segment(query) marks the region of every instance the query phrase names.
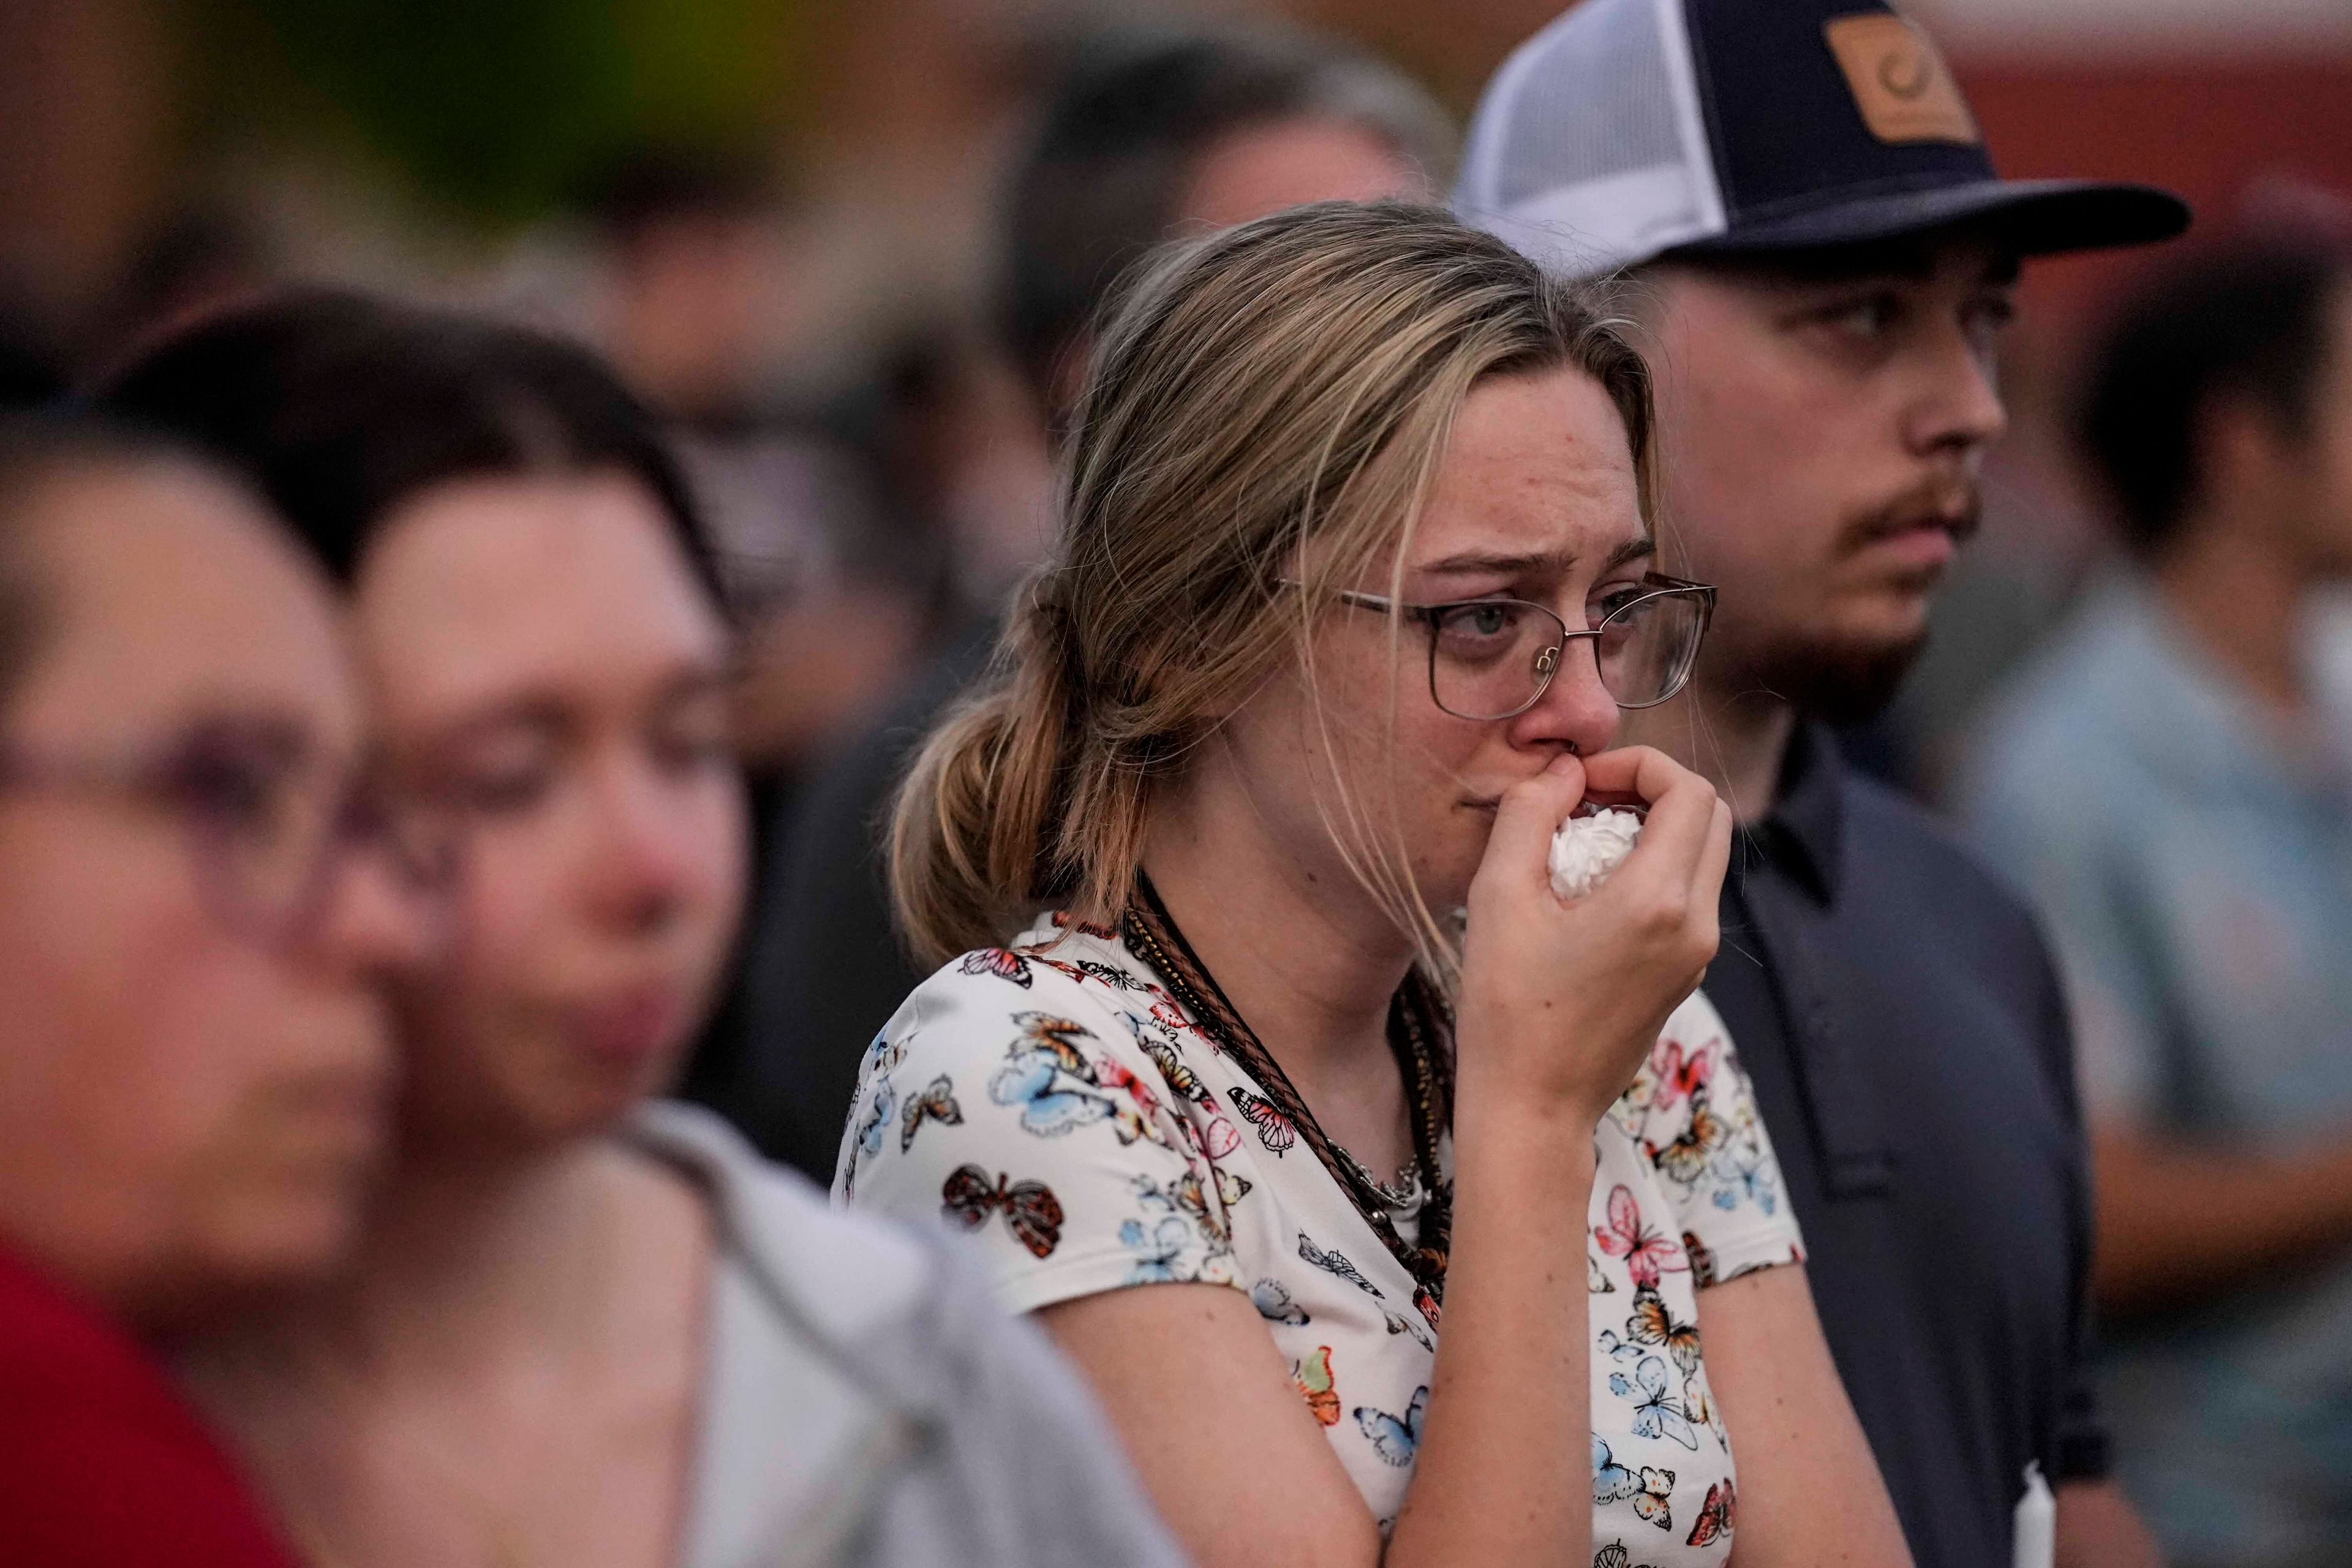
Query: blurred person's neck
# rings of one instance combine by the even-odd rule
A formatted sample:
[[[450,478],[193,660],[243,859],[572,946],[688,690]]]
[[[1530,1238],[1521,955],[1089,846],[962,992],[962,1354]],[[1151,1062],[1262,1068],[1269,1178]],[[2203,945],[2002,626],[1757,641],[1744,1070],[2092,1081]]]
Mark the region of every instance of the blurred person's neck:
[[[583,1137],[541,1151],[411,1152],[384,1183],[368,1215],[359,1253],[339,1284],[298,1305],[263,1331],[291,1337],[312,1363],[328,1363],[356,1386],[476,1376],[518,1352],[592,1354],[606,1323],[604,1308],[643,1248],[636,1241],[648,1185],[669,1184],[611,1137]],[[688,1213],[696,1201],[681,1190],[677,1197]]]
[[[2207,658],[2260,702],[2263,717],[2292,726],[2299,725],[2307,711],[2308,693],[2301,633],[2303,602],[2312,584],[2307,572],[2295,561],[2267,519],[2244,519],[2214,508],[2188,519],[2152,567],[2151,576],[2162,599]]]
[[[409,1162],[388,1179],[351,1273],[338,1285],[188,1346],[180,1364],[184,1384],[245,1455],[292,1531],[317,1551],[398,1535],[414,1547],[385,1555],[416,1561],[526,1561],[519,1543],[577,1536],[579,1497],[550,1480],[554,1474],[596,1476],[598,1526],[636,1535],[613,1550],[615,1560],[657,1560],[636,1547],[673,1536],[689,1493],[697,1402],[705,1366],[714,1243],[707,1201],[691,1184],[610,1136],[584,1136],[525,1157]],[[577,1552],[527,1560],[577,1561]]]

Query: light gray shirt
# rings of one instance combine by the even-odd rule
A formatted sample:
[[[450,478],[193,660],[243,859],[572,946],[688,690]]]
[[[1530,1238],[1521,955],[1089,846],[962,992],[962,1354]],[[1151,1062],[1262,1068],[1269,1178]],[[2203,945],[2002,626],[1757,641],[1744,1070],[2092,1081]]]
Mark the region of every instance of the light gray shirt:
[[[667,1102],[645,1107],[629,1129],[635,1145],[686,1173],[710,1195],[719,1240],[703,1407],[683,1560],[686,1568],[789,1568],[822,1564],[955,1568],[1179,1568],[1183,1559],[1146,1500],[1112,1431],[1077,1377],[1034,1327],[994,1307],[985,1279],[950,1238],[835,1212],[811,1183],[760,1159],[725,1122],[695,1108]]]

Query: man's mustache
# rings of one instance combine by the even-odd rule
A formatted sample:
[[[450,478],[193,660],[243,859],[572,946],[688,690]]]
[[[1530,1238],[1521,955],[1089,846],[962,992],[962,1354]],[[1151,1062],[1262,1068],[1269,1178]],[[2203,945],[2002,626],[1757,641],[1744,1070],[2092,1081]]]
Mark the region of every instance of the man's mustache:
[[[1974,537],[1981,524],[1981,490],[1974,478],[1958,479],[1941,479],[1922,483],[1847,523],[1842,542],[1847,551],[1856,550],[1877,541],[1924,527],[1941,527],[1963,544]]]

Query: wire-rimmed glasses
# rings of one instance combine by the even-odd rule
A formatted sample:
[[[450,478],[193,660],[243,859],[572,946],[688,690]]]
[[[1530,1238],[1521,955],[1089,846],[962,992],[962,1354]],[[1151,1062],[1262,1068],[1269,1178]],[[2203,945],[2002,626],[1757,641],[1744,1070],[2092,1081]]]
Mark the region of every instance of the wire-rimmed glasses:
[[[459,857],[457,837],[446,813],[382,791],[373,779],[319,753],[289,725],[226,721],[199,723],[156,747],[110,754],[61,755],[0,744],[0,789],[117,798],[160,811],[186,830],[206,903],[224,923],[271,944],[289,943],[321,913],[344,856],[360,847],[382,851],[412,890],[436,890],[451,880]]]
[[[1439,709],[1454,716],[1483,721],[1512,718],[1532,707],[1550,686],[1570,641],[1591,641],[1601,685],[1622,710],[1655,707],[1679,693],[1689,679],[1715,605],[1716,588],[1653,573],[1612,597],[1600,621],[1588,629],[1571,630],[1554,610],[1519,599],[1487,598],[1425,605],[1399,603],[1385,596],[1349,590],[1337,595],[1350,606],[1399,615],[1428,629],[1431,693]]]

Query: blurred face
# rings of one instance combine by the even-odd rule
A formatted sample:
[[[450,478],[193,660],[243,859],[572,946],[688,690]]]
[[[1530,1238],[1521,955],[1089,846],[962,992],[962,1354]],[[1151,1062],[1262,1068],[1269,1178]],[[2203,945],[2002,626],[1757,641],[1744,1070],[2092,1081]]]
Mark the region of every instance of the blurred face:
[[[224,1295],[314,1275],[335,1261],[352,1237],[362,1183],[380,1146],[391,1056],[380,973],[418,955],[418,916],[368,851],[301,858],[325,868],[318,879],[263,873],[278,842],[327,837],[291,828],[290,795],[338,798],[362,744],[360,699],[328,589],[244,498],[197,474],[158,464],[58,476],[32,502],[32,550],[58,622],[0,726],[9,770],[0,812],[0,1223],[13,1241],[138,1324],[150,1327],[220,1306]],[[281,896],[299,885],[317,896],[294,905]]]
[[[1461,903],[1480,861],[1502,791],[1544,769],[1565,747],[1590,755],[1611,744],[1620,710],[1601,684],[1591,642],[1570,642],[1542,698],[1510,720],[1470,721],[1440,709],[1431,693],[1429,630],[1408,619],[1394,642],[1386,614],[1334,605],[1318,626],[1315,662],[1323,723],[1303,672],[1277,676],[1223,731],[1255,806],[1309,876],[1349,885],[1326,816],[1335,771],[1380,831],[1395,823],[1424,900],[1441,910]],[[1485,382],[1465,402],[1404,565],[1403,598],[1412,605],[1506,597],[1548,606],[1573,629],[1588,627],[1637,586],[1652,563],[1625,428],[1606,392],[1580,371],[1565,370]],[[1390,574],[1381,568],[1358,586],[1385,595]]]
[[[400,776],[457,816],[465,849],[451,961],[404,988],[403,1016],[412,1084],[404,1114],[413,1136],[428,1140],[553,1141],[604,1127],[667,1080],[706,1008],[740,910],[747,848],[745,803],[728,742],[726,636],[648,491],[618,474],[467,479],[430,489],[390,518],[364,561],[357,595],[361,645]]]
[[[1317,118],[1273,121],[1241,128],[1216,138],[1193,157],[1186,186],[1177,205],[1180,226],[1213,229],[1229,226],[1292,206],[1325,200],[1430,199],[1431,192],[1424,172],[1369,130],[1344,120]]]
[[[1775,690],[1825,718],[1860,717],[1884,705],[1926,639],[1930,596],[1978,520],[1978,474],[1984,448],[2005,426],[1994,374],[1997,340],[2009,317],[2014,262],[1987,245],[1953,242],[1839,254],[1830,267],[1771,271],[1671,266],[1653,269],[1665,527],[1672,570],[1717,585],[1722,595],[1699,678],[1718,691]]]

